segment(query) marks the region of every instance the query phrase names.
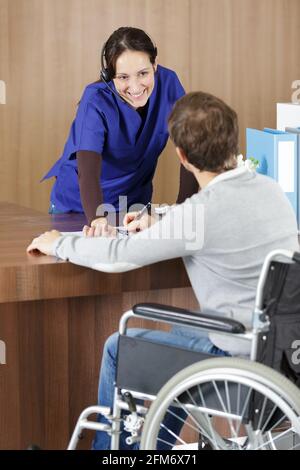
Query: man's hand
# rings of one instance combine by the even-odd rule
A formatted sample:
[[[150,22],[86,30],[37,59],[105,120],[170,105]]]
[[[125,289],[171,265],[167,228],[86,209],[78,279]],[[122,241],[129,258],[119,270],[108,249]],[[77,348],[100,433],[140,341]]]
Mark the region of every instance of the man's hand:
[[[38,237],[33,239],[31,243],[27,248],[27,253],[34,254],[39,254],[52,255],[52,248],[55,241],[62,235],[59,231],[55,230],[50,231],[46,232]]]
[[[83,226],[83,232],[84,236],[89,237],[100,237],[98,236],[113,238],[117,238],[118,230],[113,226],[109,225],[105,217],[101,217],[92,221],[91,226]],[[139,210],[135,212],[130,212],[125,215],[123,221],[123,225],[129,233],[136,233],[145,229],[149,227],[156,222],[156,217],[151,216],[146,213],[136,220],[136,218],[139,214]]]
[[[147,213],[143,214],[141,217],[136,220],[136,218],[139,214],[139,210],[135,212],[130,212],[126,214],[123,220],[123,224],[125,228],[126,226],[127,231],[131,233],[135,233],[144,230],[148,228],[156,222],[156,218],[152,216]]]

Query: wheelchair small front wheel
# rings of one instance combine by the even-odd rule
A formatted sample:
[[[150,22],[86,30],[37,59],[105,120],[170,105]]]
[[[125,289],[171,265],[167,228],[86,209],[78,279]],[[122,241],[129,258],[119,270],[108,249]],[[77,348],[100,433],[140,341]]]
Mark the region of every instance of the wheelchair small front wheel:
[[[201,449],[204,441],[211,449],[232,450],[300,449],[300,390],[281,374],[261,364],[247,360],[231,358],[213,358],[196,363],[184,369],[171,378],[159,392],[146,417],[141,442],[141,449],[171,449],[175,447],[181,449],[194,448]]]

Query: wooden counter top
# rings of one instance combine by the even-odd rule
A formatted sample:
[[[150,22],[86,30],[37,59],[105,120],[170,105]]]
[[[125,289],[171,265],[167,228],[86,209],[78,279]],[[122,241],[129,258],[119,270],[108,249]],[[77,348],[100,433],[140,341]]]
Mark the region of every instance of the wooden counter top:
[[[0,202],[0,302],[31,300],[102,294],[107,294],[141,290],[183,287],[190,285],[182,261],[178,259],[163,262],[126,273],[109,274],[74,265],[49,256],[34,256],[26,253],[26,248],[32,239],[47,230],[56,229],[62,231],[76,231],[81,229],[85,222],[84,217],[79,214],[51,215],[43,214],[33,210],[8,203]]]

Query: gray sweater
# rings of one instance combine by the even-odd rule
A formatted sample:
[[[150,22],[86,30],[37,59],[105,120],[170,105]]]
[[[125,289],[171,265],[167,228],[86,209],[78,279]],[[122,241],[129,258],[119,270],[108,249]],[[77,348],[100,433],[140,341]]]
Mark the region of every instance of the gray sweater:
[[[210,182],[204,189],[181,204],[171,208],[164,218],[148,229],[126,238],[117,239],[107,238],[89,238],[67,235],[60,237],[53,248],[53,255],[80,265],[107,272],[122,272],[131,270],[160,261],[179,257],[183,258],[192,286],[201,307],[201,311],[215,311],[222,315],[241,321],[248,329],[251,325],[257,281],[265,256],[273,249],[281,249],[298,250],[297,223],[292,207],[279,185],[273,180],[241,167],[219,175]],[[249,353],[249,343],[244,340],[213,333],[209,337],[217,346],[234,354],[243,355]]]

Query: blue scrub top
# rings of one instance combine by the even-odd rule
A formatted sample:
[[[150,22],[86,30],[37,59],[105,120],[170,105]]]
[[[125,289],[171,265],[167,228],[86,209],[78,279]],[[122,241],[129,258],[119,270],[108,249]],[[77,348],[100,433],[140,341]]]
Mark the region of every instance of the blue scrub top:
[[[51,203],[57,212],[84,212],[81,204],[76,156],[76,152],[80,150],[93,151],[102,155],[101,185],[103,193],[103,203],[112,205],[117,211],[126,209],[137,203],[145,204],[151,200],[152,194],[152,181],[158,158],[168,141],[167,119],[173,105],[185,92],[175,72],[158,65],[155,75],[155,85],[149,99],[147,115],[142,129],[142,119],[137,111],[110,90],[106,84],[101,82],[90,84],[86,88],[79,104],[76,117],[72,124],[63,154],[43,179],[55,176],[56,180],[51,193]],[[127,207],[119,207],[119,199],[122,195],[127,197]],[[113,80],[108,84],[115,90]]]

